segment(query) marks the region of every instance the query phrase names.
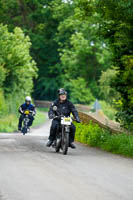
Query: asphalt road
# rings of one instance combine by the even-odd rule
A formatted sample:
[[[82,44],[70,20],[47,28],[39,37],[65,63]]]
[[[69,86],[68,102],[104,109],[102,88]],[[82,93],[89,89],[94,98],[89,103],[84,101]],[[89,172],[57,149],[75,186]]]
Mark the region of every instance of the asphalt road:
[[[54,149],[46,147],[47,136],[48,136],[50,122],[48,120],[42,128],[35,129],[29,134],[23,137],[20,133],[14,134],[0,134],[0,200],[72,200],[133,200],[133,160],[110,154],[94,148],[89,148],[81,144],[77,144],[77,149],[75,150],[69,149],[68,155],[65,156],[60,153],[55,153]]]

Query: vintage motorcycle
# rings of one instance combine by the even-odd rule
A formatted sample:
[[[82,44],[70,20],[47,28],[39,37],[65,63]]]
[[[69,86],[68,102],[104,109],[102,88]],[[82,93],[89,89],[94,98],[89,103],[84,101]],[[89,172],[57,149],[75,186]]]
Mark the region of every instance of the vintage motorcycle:
[[[70,129],[72,122],[72,118],[70,117],[66,117],[61,114],[57,111],[57,107],[55,106],[54,105],[53,109],[56,113],[59,119],[60,119],[60,123],[58,127],[57,126],[56,136],[55,140],[52,146],[53,146],[54,149],[55,147],[55,151],[58,152],[60,151],[60,148],[62,150],[64,155],[66,155],[68,151],[69,143],[69,139]]]
[[[30,130],[28,126],[30,120],[29,117],[29,115],[32,113],[28,110],[27,109],[24,113],[24,117],[23,124],[21,131],[23,134],[24,135],[30,131],[28,130]]]

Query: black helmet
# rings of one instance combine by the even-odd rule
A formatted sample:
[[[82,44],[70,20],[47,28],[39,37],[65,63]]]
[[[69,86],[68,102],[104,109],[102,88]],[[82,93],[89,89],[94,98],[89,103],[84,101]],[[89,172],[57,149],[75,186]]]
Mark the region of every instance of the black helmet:
[[[60,88],[58,91],[58,95],[67,95],[67,93],[64,88]]]

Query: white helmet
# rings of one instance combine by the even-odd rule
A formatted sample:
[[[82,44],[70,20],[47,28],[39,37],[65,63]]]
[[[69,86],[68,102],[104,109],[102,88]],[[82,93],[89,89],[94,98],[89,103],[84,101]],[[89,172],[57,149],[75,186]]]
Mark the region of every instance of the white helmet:
[[[25,99],[25,101],[27,101],[31,102],[31,97],[29,96],[28,95]]]

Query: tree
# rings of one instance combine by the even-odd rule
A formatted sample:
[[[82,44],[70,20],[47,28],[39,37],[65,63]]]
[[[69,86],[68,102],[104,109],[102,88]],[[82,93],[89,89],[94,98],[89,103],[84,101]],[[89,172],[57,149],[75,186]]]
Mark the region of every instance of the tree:
[[[36,1],[30,0],[13,0],[9,1],[0,1],[0,22],[4,24],[9,24],[9,30],[12,31],[16,26],[21,27],[25,34],[29,36],[31,40],[32,44],[31,49],[31,54],[36,62],[39,70],[38,73],[38,78],[34,84],[34,97],[41,99],[53,99],[56,93],[57,88],[60,83],[60,69],[58,69],[59,56],[58,51],[58,44],[55,40],[55,36],[57,31],[58,24],[58,20],[53,18],[53,12],[52,10],[53,0],[34,0]],[[58,78],[57,76],[58,73]]]
[[[0,25],[0,36],[1,34],[0,41],[0,76],[1,80],[0,85],[1,97],[4,93],[4,95],[8,101],[7,105],[9,105],[9,107],[10,111],[14,110],[10,105],[10,101],[14,102],[15,109],[18,105],[26,95],[30,95],[32,91],[33,87],[33,78],[37,77],[37,70],[36,65],[30,54],[29,50],[31,46],[30,40],[28,36],[25,37],[24,34],[20,28],[15,28],[13,32],[14,33],[10,33],[7,26]]]
[[[99,37],[95,34],[97,30],[98,27],[93,25],[92,21],[85,20],[83,24],[80,20],[71,17],[68,21],[66,18],[66,22],[60,24],[60,28],[61,32],[60,34],[61,34],[63,29],[65,33],[69,32],[67,30],[70,26],[73,31],[73,32],[65,42],[65,47],[60,41],[61,45],[60,51],[61,59],[61,60],[65,74],[64,82],[66,79],[66,83],[70,79],[75,79],[79,77],[83,78],[86,82],[88,87],[90,88],[92,93],[96,98],[100,98],[100,95],[98,85],[98,81],[101,75],[101,70],[105,71],[106,69],[110,67],[111,59],[112,55],[111,54],[108,50],[108,48],[104,41],[105,40],[100,40],[100,37]]]
[[[69,86],[68,91],[72,91],[70,93],[70,98],[73,103],[88,104],[90,104],[93,100],[94,102],[94,98],[91,92],[90,88],[87,87],[86,81],[82,78],[79,78],[75,80],[71,80],[69,84],[68,84]]]
[[[118,1],[114,1],[110,0],[107,5],[107,1],[102,1],[104,9],[100,6],[99,6],[100,10],[99,11],[103,14],[104,14],[103,28],[101,28],[102,31],[104,36],[109,38],[110,46],[112,51],[114,55],[114,64],[117,68],[118,72],[113,85],[120,95],[120,98],[117,104],[119,104],[118,108],[117,119],[124,127],[132,129],[133,125],[133,111],[132,113],[133,108],[132,99],[133,99],[132,86],[133,85],[132,78],[133,69],[132,66],[133,42],[133,37],[132,39],[133,31],[133,1],[127,2],[121,1],[123,0]],[[98,5],[100,5],[100,1],[99,3]]]
[[[87,18],[91,16],[91,17],[95,16],[95,22],[99,27],[98,33],[105,39],[109,40],[109,46],[110,50],[113,54],[112,61],[113,59],[113,64],[116,68],[118,72],[114,80],[112,85],[115,89],[120,95],[120,97],[117,103],[118,105],[117,120],[121,122],[124,127],[132,129],[133,125],[133,112],[132,95],[133,95],[131,87],[132,87],[132,73],[133,69],[132,66],[133,44],[133,1],[113,0],[100,0],[92,1],[94,0],[89,1],[85,0],[83,1],[79,0],[77,3],[82,13],[82,20]],[[91,13],[89,10],[90,6],[92,8]]]
[[[72,0],[68,1],[56,0],[13,0],[9,1],[0,1],[0,16],[1,14],[0,22],[9,25],[9,30],[12,31],[17,26],[21,27],[25,34],[29,36],[32,43],[31,50],[31,54],[36,62],[38,69],[38,79],[34,83],[34,97],[37,99],[46,99],[53,100],[56,96],[57,88],[61,87],[71,79],[75,80],[76,77],[84,78],[88,86],[95,97],[99,97],[98,79],[100,78],[101,70],[105,71],[110,65],[110,54],[107,47],[106,41],[102,40],[97,33],[99,27],[96,22],[97,16],[90,17],[93,10],[92,4],[88,5],[83,1]],[[83,9],[87,5],[86,8],[90,13],[89,18],[83,19]],[[73,65],[72,62],[73,57],[74,58]],[[69,64],[65,64],[67,60]],[[75,76],[73,73],[75,70]]]

